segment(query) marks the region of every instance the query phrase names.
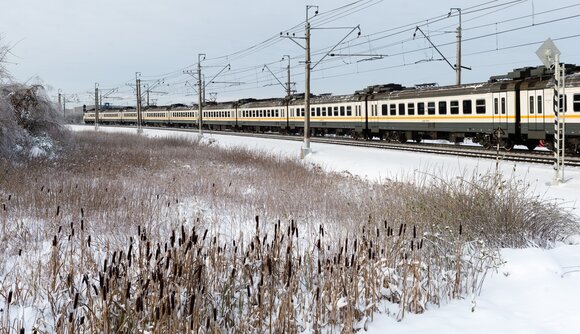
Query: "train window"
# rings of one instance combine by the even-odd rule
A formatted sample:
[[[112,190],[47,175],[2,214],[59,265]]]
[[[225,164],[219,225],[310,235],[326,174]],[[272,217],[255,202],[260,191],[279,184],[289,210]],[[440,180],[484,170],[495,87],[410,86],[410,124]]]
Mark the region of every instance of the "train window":
[[[507,98],[503,97],[501,99],[501,114],[506,114],[506,99]]]
[[[352,107],[350,106],[346,106],[346,116],[352,116]]]
[[[385,116],[389,115],[388,114],[388,104],[383,104],[381,107],[382,111],[382,115]]]
[[[472,101],[470,100],[464,100],[462,101],[463,107],[463,114],[472,114]]]
[[[499,112],[498,102],[498,98],[494,98],[494,114],[498,114]]]
[[[542,96],[538,96],[537,99],[537,104],[538,114],[542,114],[543,110]]]
[[[580,94],[574,94],[573,97],[573,108],[574,112],[580,112]]]
[[[534,105],[534,97],[532,96],[530,96],[529,108],[529,112],[530,114],[534,114],[535,110]]]
[[[319,117],[321,116],[321,109],[320,107],[316,107],[316,116]]]
[[[560,107],[560,111],[562,111],[562,109],[565,113],[567,110],[567,96],[560,95],[559,98]]]
[[[454,100],[456,101],[450,101],[450,114],[454,114],[455,115],[459,114],[459,101],[458,101]]]
[[[445,101],[441,101],[438,103],[439,113],[441,115],[446,115],[447,113],[447,102]]]
[[[340,116],[345,116],[345,108],[344,106],[340,106]]]
[[[435,115],[435,102],[428,102],[427,109],[428,114],[431,115]]]
[[[333,108],[334,116],[338,116],[338,107],[334,106],[336,107]]]
[[[408,103],[407,106],[407,111],[408,115],[414,115],[415,106],[414,103]]]
[[[322,117],[326,117],[327,114],[325,113],[327,112],[326,109],[327,111],[326,107],[322,107],[321,110],[321,115]]]
[[[400,103],[398,106],[398,114],[401,115],[405,115],[405,105],[404,103]]]
[[[315,108],[313,107],[311,107],[311,111],[310,116],[313,117],[315,116]]]
[[[417,107],[418,115],[424,115],[425,113],[425,104],[422,102],[421,102],[417,104]]]
[[[485,99],[477,99],[476,102],[476,113],[479,114],[485,114],[486,112],[486,103]]]
[[[396,115],[396,105],[394,104],[390,104],[390,114],[391,116]]]

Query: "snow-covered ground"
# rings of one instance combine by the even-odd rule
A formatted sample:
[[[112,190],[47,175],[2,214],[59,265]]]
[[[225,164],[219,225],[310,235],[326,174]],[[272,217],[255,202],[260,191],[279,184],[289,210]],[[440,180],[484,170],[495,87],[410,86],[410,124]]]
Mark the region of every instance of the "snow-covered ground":
[[[575,236],[551,250],[533,249],[502,249],[502,256],[505,263],[501,268],[486,279],[481,295],[475,297],[475,307],[472,298],[452,302],[437,309],[433,306],[423,315],[409,315],[400,323],[390,317],[377,315],[369,327],[368,333],[576,333],[580,332],[580,236]],[[341,172],[345,171],[372,181],[378,181],[386,179],[431,176],[450,178],[495,171],[496,161],[479,159],[353,147],[312,143],[312,153],[305,158],[306,162],[316,163],[328,170]],[[528,182],[533,190],[547,200],[554,200],[580,218],[580,168],[566,168],[565,175],[566,183],[559,185],[552,185],[554,172],[551,166],[499,161],[499,168],[506,177],[513,177]],[[299,157],[301,142],[223,135],[205,134],[203,139],[214,141],[216,145],[227,146],[238,145],[261,151]],[[197,133],[160,130],[144,130],[144,134],[154,137],[164,136],[197,137]],[[100,127],[100,131],[128,132],[135,133],[135,128],[122,128]],[[75,130],[93,131],[95,127],[83,126],[71,126]]]

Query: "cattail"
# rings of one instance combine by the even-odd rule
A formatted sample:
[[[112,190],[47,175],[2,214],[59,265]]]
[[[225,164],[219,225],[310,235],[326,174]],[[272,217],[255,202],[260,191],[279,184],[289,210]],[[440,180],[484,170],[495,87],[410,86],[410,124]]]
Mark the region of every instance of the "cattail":
[[[74,308],[75,310],[78,306],[79,297],[79,293],[78,292],[75,294],[73,310]]]
[[[413,238],[416,238],[416,225],[413,225]]]
[[[79,324],[80,325],[82,326],[83,325],[85,320],[85,316],[81,316]],[[33,332],[36,333],[36,330]]]
[[[208,231],[206,228],[202,239],[204,241],[207,235]]]
[[[69,313],[68,322],[71,323],[73,322],[73,312],[71,312]]]
[[[410,247],[411,251],[413,251],[414,247],[414,240],[411,240]]]
[[[460,222],[459,230],[459,234],[462,235],[462,225]]]
[[[81,219],[81,231],[84,231],[84,221],[85,220]]]
[[[403,231],[403,225],[401,222],[398,235],[400,237]]]
[[[60,206],[57,206],[56,215],[54,216],[58,217],[60,212]]]
[[[88,247],[91,247],[91,235],[89,235],[87,239],[87,243]]]
[[[6,304],[10,305],[12,300],[12,296],[13,294],[12,290],[10,290],[8,296],[8,303]]]
[[[126,299],[130,299],[130,298],[131,282],[129,282],[131,281],[127,282],[126,295],[125,294]]]
[[[53,237],[52,246],[55,247],[57,246],[57,237],[56,235]]]
[[[21,256],[22,252],[22,249],[19,249],[18,254],[18,256]]]
[[[84,210],[81,206],[80,212],[81,210],[81,218],[84,218]]]
[[[192,314],[193,314],[194,307],[195,303],[195,298],[196,298],[195,294],[193,294],[190,299],[189,308],[189,313]]]

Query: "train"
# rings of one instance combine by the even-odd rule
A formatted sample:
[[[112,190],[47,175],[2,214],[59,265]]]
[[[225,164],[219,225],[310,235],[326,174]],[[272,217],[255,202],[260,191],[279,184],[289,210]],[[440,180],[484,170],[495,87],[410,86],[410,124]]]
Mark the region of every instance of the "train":
[[[541,145],[553,150],[555,127],[554,99],[559,98],[561,115],[565,117],[565,137],[567,153],[580,155],[580,67],[573,65],[565,65],[565,93],[555,97],[553,71],[542,66],[516,69],[504,75],[493,76],[486,82],[445,86],[434,84],[424,84],[407,87],[397,84],[372,85],[348,95],[334,95],[330,94],[310,95],[310,131],[313,136],[337,135],[355,138],[406,142],[411,140],[417,142],[428,139],[444,139],[457,144],[467,138],[487,148],[499,145],[508,151],[516,145],[523,145],[532,150]],[[202,110],[202,127],[209,130],[303,134],[304,128],[304,93],[279,98],[257,99],[248,98],[235,101],[204,103]],[[198,105],[176,104],[162,107],[153,106],[142,108],[142,124],[149,126],[178,127],[198,127]],[[98,124],[136,125],[138,118],[134,107],[109,107],[99,111]],[[95,124],[95,112],[94,107],[85,111],[83,118],[86,124]]]

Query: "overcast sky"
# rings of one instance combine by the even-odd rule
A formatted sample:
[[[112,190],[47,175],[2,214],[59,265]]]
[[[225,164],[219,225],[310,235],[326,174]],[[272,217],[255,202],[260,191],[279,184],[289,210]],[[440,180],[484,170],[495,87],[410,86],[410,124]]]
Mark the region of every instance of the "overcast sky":
[[[49,88],[49,95],[56,96],[57,88],[79,101],[68,105],[90,104],[96,81],[102,89],[119,88],[107,101],[116,104],[135,104],[130,85],[135,83],[135,72],[140,72],[144,84],[154,86],[150,101],[162,104],[197,101],[190,84],[196,80],[182,71],[195,68],[198,53],[207,53],[207,60],[202,62],[204,75],[208,81],[228,63],[232,66],[208,85],[206,98],[216,97],[220,101],[251,97],[282,97],[285,93],[272,74],[262,68],[265,63],[282,82],[286,81],[285,67],[288,61],[280,61],[283,55],[291,55],[292,79],[298,92],[304,90],[304,51],[289,39],[276,37],[282,31],[294,31],[297,37],[304,37],[305,4],[319,5],[319,15],[311,19],[314,27],[327,28],[361,26],[361,37],[353,32],[334,52],[339,54],[360,56],[327,57],[313,70],[312,93],[348,94],[372,84],[396,82],[409,86],[433,81],[445,86],[455,82],[455,73],[420,33],[413,39],[414,26],[419,25],[451,63],[455,64],[455,30],[458,24],[457,10],[448,18],[444,18],[452,7],[462,7],[463,35],[463,64],[473,69],[463,71],[463,83],[486,81],[490,76],[505,73],[514,68],[541,64],[535,54],[540,42],[551,36],[562,53],[562,61],[580,64],[580,22],[580,3],[570,0],[535,1],[443,0],[394,1],[366,0],[356,2],[331,0],[305,1],[254,0],[250,1],[132,0],[17,0],[0,9],[0,42],[12,45],[9,70],[17,81],[41,82]],[[348,29],[320,29],[312,31],[313,63],[349,33]],[[261,46],[242,53],[237,52],[257,45]],[[371,60],[372,55],[382,55],[382,59]]]

